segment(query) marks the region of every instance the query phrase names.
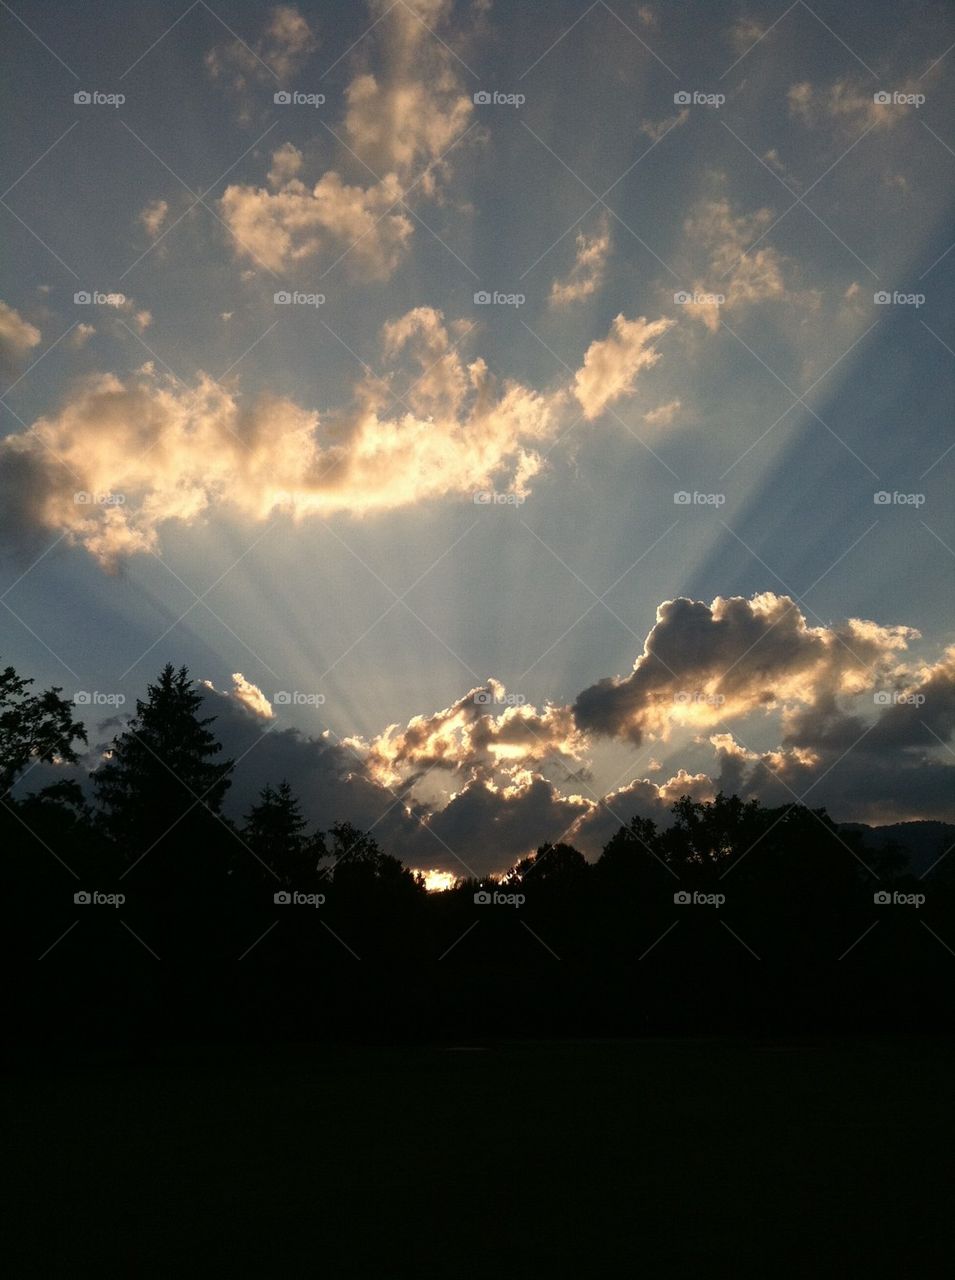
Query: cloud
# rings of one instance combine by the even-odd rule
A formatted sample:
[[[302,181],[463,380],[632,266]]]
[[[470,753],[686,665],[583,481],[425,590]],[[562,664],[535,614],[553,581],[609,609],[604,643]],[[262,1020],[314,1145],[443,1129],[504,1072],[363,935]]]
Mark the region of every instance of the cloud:
[[[0,372],[5,376],[9,376],[20,368],[29,352],[41,342],[41,333],[38,328],[25,320],[15,309],[0,300]]]
[[[169,210],[168,202],[163,199],[156,199],[145,206],[140,212],[138,216],[141,223],[145,228],[150,238],[154,239],[159,235]]]
[[[690,250],[704,258],[703,273],[695,276],[691,299],[684,304],[684,310],[714,332],[718,329],[720,310],[736,311],[767,300],[776,301],[795,296],[787,290],[785,275],[786,259],[761,238],[772,225],[775,215],[770,208],[762,208],[748,214],[735,212],[727,197],[717,197],[700,202],[685,221],[684,228]]]
[[[330,265],[341,258],[353,274],[368,280],[388,280],[404,257],[414,228],[411,219],[399,208],[403,192],[395,174],[369,187],[346,184],[336,172],[328,171],[310,188],[296,176],[289,176],[294,149],[288,144],[274,153],[269,178],[274,190],[240,184],[228,185],[219,203],[222,217],[231,235],[236,256],[253,260],[275,273],[286,273],[316,258]]]
[[[683,108],[680,112],[656,122],[648,120],[643,121],[640,126],[640,131],[648,137],[655,143],[664,137],[671,129],[684,125],[689,118],[689,108]]]
[[[284,82],[300,70],[319,44],[306,19],[294,5],[278,5],[270,10],[268,20],[259,36],[249,45],[238,38],[210,50],[205,56],[205,64],[212,78],[226,80],[234,92],[241,93],[248,88],[251,82],[272,83],[276,77]]]
[[[729,38],[735,49],[741,54],[747,52],[767,34],[768,29],[760,25],[757,21],[747,18],[740,18],[729,30]]]
[[[235,698],[256,715],[263,719],[268,720],[274,719],[275,715],[274,708],[260,688],[246,679],[241,673],[237,672],[232,675],[234,688],[233,693]]]
[[[368,744],[360,744],[370,774],[385,785],[413,784],[432,771],[442,771],[472,781],[512,780],[520,773],[551,761],[576,770],[582,762],[583,738],[575,726],[569,708],[546,705],[542,710],[509,699],[504,686],[492,678],[484,686],[476,687],[448,707],[431,715],[414,717],[404,728],[393,724]]]
[[[856,694],[872,686],[873,679],[886,678],[896,669],[898,655],[918,633],[904,626],[885,627],[855,618],[835,627],[811,627],[799,607],[788,597],[768,592],[751,597],[717,597],[710,605],[684,598],[663,602],[630,676],[605,678],[581,693],[573,706],[577,725],[582,731],[641,743],[645,737],[666,737],[672,725],[712,726],[754,711],[812,702],[824,694]]]
[[[369,31],[369,43],[377,52],[379,66],[358,71],[346,87],[342,165],[360,161],[361,180],[348,182],[332,167],[308,185],[302,178],[304,163],[301,152],[289,141],[273,153],[267,188],[235,183],[226,188],[220,202],[221,215],[231,234],[235,253],[280,274],[317,258],[331,265],[340,258],[350,273],[369,282],[389,279],[407,253],[414,230],[413,219],[403,202],[408,195],[442,200],[443,186],[452,171],[447,152],[466,133],[474,111],[472,99],[463,91],[456,61],[447,43],[433,31],[443,23],[451,6],[443,0],[421,0],[393,5],[371,0],[369,7],[376,21]]]
[[[379,54],[378,67],[358,73],[346,89],[345,129],[350,146],[376,174],[396,173],[406,182],[419,167],[438,160],[468,128],[474,112],[472,97],[463,90],[460,74],[461,66],[451,49],[452,34],[444,29],[452,5],[446,0],[420,0],[394,5],[384,0],[371,0],[369,7],[377,23],[374,32],[374,46]],[[430,171],[421,184],[425,194],[434,195],[436,176]]]
[[[665,426],[671,424],[682,407],[680,399],[673,399],[643,414],[644,421],[650,426]]]
[[[321,413],[276,394],[262,394],[251,404],[201,371],[190,386],[147,363],[134,374],[97,373],[77,382],[60,408],[0,442],[0,517],[0,545],[23,552],[38,534],[61,532],[111,570],[126,556],[159,550],[159,529],[166,520],[195,524],[220,507],[248,520],[262,520],[278,510],[298,519],[344,512],[363,514],[493,490],[525,496],[544,463],[541,447],[558,435],[572,391],[590,419],[631,389],[638,372],[660,358],[652,343],[674,323],[617,317],[607,338],[591,344],[571,386],[539,392],[516,381],[495,379],[481,357],[466,361],[459,348],[472,327],[458,322],[449,327],[441,311],[420,306],[383,326],[380,343],[391,368],[387,379],[366,371],[347,405]]]
[[[955,790],[955,767],[947,761],[947,746],[955,732],[955,646],[936,663],[915,672],[899,670],[894,680],[880,681],[882,687],[854,703],[824,690],[812,705],[787,709],[783,716],[784,735],[779,747],[758,752],[748,748],[729,732],[711,737],[719,762],[718,788],[773,805],[786,804],[803,795],[812,806],[824,806],[836,819],[884,823],[932,818],[952,821]]]
[[[654,365],[661,355],[652,344],[673,326],[673,321],[665,318],[649,323],[644,316],[629,320],[621,313],[614,319],[610,333],[604,340],[594,340],[585,354],[583,366],[576,374],[574,392],[588,421],[595,419],[610,405],[631,392],[639,372]]]
[[[277,509],[297,518],[347,511],[360,514],[503,487],[523,495],[543,462],[536,447],[554,435],[563,398],[561,392],[542,394],[513,381],[498,382],[480,358],[467,363],[451,343],[441,313],[423,307],[384,327],[384,350],[419,374],[405,404],[391,393],[388,382],[369,373],[357,384],[351,404],[324,415],[279,396],[263,395],[246,406],[234,392],[201,373],[191,386],[158,372],[151,362],[129,377],[100,373],[80,381],[59,409],[0,442],[0,539],[17,547],[32,532],[62,532],[109,568],[129,554],[157,551],[160,525],[170,519],[193,525],[215,508],[228,507],[246,519],[261,520]]]
[[[890,95],[894,99],[888,102],[876,100],[880,96],[870,88],[849,78],[843,78],[823,88],[804,81],[791,85],[787,97],[790,115],[812,129],[831,124],[841,133],[850,134],[870,129],[884,132],[892,129],[916,109],[915,104],[898,99],[925,94],[924,80],[913,76],[893,86]]]
[[[376,778],[355,744],[338,740],[329,731],[313,736],[294,729],[264,724],[236,692],[219,692],[206,683],[204,714],[217,717],[213,729],[224,748],[224,755],[239,761],[226,802],[227,812],[237,817],[247,812],[266,781],[287,780],[302,802],[303,813],[322,830],[328,830],[335,821],[346,821],[371,832],[385,850],[399,856],[408,865],[446,871],[458,876],[502,871],[547,839],[557,839],[582,814],[590,810],[590,801],[560,795],[548,780],[532,775],[499,786],[486,779],[471,779],[441,807],[424,806],[413,798],[407,785],[388,787]]]
[[[576,238],[576,255],[574,263],[567,277],[553,282],[549,298],[550,306],[564,307],[594,294],[603,283],[607,261],[611,246],[611,240],[608,215],[604,214],[600,219],[595,232],[589,236],[581,232]]]
[[[836,820],[893,821],[916,817],[953,818],[955,767],[937,758],[955,731],[955,645],[935,662],[906,667],[897,660],[915,631],[853,620],[839,627],[810,628],[790,600],[769,595],[715,600],[710,608],[695,601],[665,601],[629,682],[615,682],[616,705],[605,704],[589,726],[580,710],[601,683],[580,695],[574,708],[549,703],[540,708],[507,700],[506,688],[493,677],[439,711],[419,715],[366,741],[283,726],[266,694],[241,673],[234,673],[228,692],[200,683],[224,756],[238,761],[225,809],[240,820],[267,782],[289,781],[310,821],[322,831],[342,820],[371,831],[382,846],[409,865],[458,875],[500,872],[546,841],[566,840],[594,859],[617,830],[636,816],[669,826],[672,806],[682,795],[706,801],[721,791],[775,806],[792,804],[801,796],[813,807],[826,806]],[[635,743],[635,732],[666,736],[665,684],[673,673],[655,674],[647,655],[660,652],[681,665],[683,682],[708,679],[718,662],[727,699],[717,711],[688,717],[678,710],[675,720],[705,730],[693,747],[711,746],[714,766],[708,771],[681,766],[661,783],[639,777],[604,794],[592,789],[586,754],[607,731]],[[756,751],[725,726],[707,734],[718,720],[744,717],[752,708],[777,709],[782,726],[780,745]],[[64,774],[39,768],[30,780],[35,787]],[[93,747],[86,763],[93,768],[99,748]],[[660,772],[660,763],[650,760],[646,772]],[[119,726],[108,721],[100,735]],[[724,672],[734,660],[733,680]]]
[[[68,340],[69,344],[73,349],[78,350],[82,349],[96,332],[95,326],[84,323],[79,323],[73,330]]]

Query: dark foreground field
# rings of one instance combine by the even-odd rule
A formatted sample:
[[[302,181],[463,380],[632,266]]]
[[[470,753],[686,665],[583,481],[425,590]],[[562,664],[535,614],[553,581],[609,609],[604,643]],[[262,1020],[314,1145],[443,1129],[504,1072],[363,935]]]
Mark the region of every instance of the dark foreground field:
[[[3,1097],[12,1275],[272,1275],[349,1277],[675,1275],[919,1276],[952,1258],[952,1096],[955,1047],[952,1042],[655,1040],[340,1049],[293,1047],[263,1052],[183,1049],[122,1061],[106,1056],[9,1072]]]

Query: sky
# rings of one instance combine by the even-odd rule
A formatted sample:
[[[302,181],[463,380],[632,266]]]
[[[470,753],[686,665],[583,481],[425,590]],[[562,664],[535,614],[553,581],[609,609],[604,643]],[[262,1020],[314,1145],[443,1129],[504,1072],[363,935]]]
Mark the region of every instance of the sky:
[[[768,803],[825,806],[837,821],[955,820],[955,682],[953,468],[952,19],[944,4],[627,3],[374,0],[309,5],[21,2],[0,7],[7,61],[0,209],[0,657],[43,687],[61,685],[89,729],[88,770],[166,661],[189,666],[236,767],[227,809],[238,818],[266,782],[289,778],[316,824],[356,821],[412,866],[462,875],[499,870],[546,840],[568,839],[590,856],[635,813],[664,822],[675,798],[733,792]]]

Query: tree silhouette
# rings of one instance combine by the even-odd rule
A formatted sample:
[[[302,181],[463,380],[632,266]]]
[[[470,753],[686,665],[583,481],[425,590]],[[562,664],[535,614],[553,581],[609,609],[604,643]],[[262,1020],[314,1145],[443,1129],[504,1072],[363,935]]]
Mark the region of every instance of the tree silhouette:
[[[196,810],[217,815],[230,782],[231,761],[218,763],[213,760],[222,748],[208,728],[215,718],[199,718],[202,697],[184,666],[177,671],[167,663],[156,684],[147,686],[147,700],[137,700],[135,717],[113,742],[106,760],[92,776],[107,833],[136,852],[147,842],[159,839]]]
[[[35,682],[30,678],[20,678],[13,667],[7,667],[0,674],[0,795],[5,796],[20,774],[33,761],[51,762],[56,759],[75,764],[77,757],[73,742],[86,742],[86,732],[82,724],[73,719],[71,703],[59,696],[62,688],[54,686],[41,694],[29,693],[29,687]]]
[[[248,813],[242,835],[252,852],[274,872],[285,885],[302,887],[307,880],[314,876],[320,859],[325,856],[324,843],[320,834],[310,837],[305,834],[308,824],[301,812],[300,803],[284,779],[276,789],[268,783],[260,793],[259,800]]]

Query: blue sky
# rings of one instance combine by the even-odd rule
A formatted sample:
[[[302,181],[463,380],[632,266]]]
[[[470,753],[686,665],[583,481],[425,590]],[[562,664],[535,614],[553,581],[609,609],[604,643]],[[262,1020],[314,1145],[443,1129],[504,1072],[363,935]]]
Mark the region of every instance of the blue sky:
[[[508,856],[570,827],[582,846],[635,810],[660,815],[682,787],[702,796],[729,782],[777,804],[808,791],[840,818],[952,817],[949,743],[953,726],[952,315],[952,23],[943,5],[617,4],[554,3],[538,8],[431,0],[313,5],[202,4],[5,4],[6,81],[0,331],[5,386],[0,461],[4,660],[43,683],[134,699],[166,659],[187,664],[235,732],[283,734],[302,789],[319,794],[312,739],[336,743],[363,794],[353,814],[313,812],[317,820],[382,813],[398,794],[403,821],[446,827],[434,864],[445,866],[465,813],[475,849],[508,826]],[[670,648],[662,681],[634,671],[655,621]],[[266,781],[269,755],[254,746],[235,795]],[[612,681],[608,715],[588,721],[582,693]],[[735,631],[720,603],[739,597],[747,614]],[[702,619],[664,606],[685,597],[707,606]],[[118,305],[74,303],[79,292],[122,297]],[[323,297],[320,305],[275,303],[276,293]],[[281,704],[278,690],[324,698]]]

